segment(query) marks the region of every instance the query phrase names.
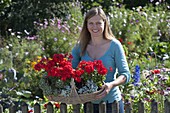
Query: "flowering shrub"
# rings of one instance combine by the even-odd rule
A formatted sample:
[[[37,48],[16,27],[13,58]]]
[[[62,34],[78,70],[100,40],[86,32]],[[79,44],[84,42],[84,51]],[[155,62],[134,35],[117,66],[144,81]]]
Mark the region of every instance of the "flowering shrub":
[[[43,55],[51,57],[53,54],[58,53],[65,53],[70,52],[77,39],[81,30],[81,26],[83,22],[83,17],[81,13],[81,10],[78,4],[77,5],[73,3],[72,3],[69,9],[69,13],[70,12],[65,18],[54,17],[49,19],[44,19],[44,21],[42,22],[34,22],[37,31],[36,36],[37,40],[41,43],[38,43],[41,45],[44,52]]]
[[[159,111],[163,112],[163,103],[165,99],[169,99],[170,97],[170,74],[168,69],[167,68],[153,69],[144,69],[141,71],[139,65],[136,65],[135,69],[132,75],[132,80],[128,85],[128,86],[124,88],[123,92],[123,96],[126,101],[131,102],[135,105],[136,105],[139,100],[143,101],[146,105],[146,112],[150,112],[150,102],[154,101],[158,102],[159,106]],[[136,112],[137,112],[136,109],[133,110]]]
[[[97,91],[100,87],[101,86],[107,72],[107,69],[105,68],[100,60],[92,62],[90,61],[81,61],[77,68],[75,69],[72,68],[71,59],[72,61],[72,55],[68,54],[54,54],[52,58],[42,58],[38,63],[34,65],[34,69],[37,71],[43,72],[40,74],[43,74],[40,81],[40,87],[43,91],[45,95],[52,95],[69,96],[69,95],[71,91],[71,87],[70,85],[71,79],[74,79],[78,89],[77,90],[79,94],[86,93],[91,93]]]
[[[159,95],[164,96],[166,98],[168,98],[170,94],[170,87],[169,82],[168,82],[170,77],[169,76],[165,69],[153,69],[155,70],[146,71],[145,69],[146,73],[145,71],[145,76],[146,80],[144,81],[145,80],[141,80],[143,81],[143,85],[145,88],[145,93],[149,95],[149,96],[144,98],[144,100],[150,101],[154,99],[158,101],[159,101]],[[147,83],[146,81],[147,79]]]

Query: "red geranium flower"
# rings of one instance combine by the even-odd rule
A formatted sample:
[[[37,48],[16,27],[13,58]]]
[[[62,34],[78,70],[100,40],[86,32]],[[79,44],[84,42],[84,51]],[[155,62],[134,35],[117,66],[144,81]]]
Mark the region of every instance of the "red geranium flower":
[[[33,112],[32,108],[31,110],[28,110],[28,113],[32,113]]]
[[[160,74],[160,69],[154,69],[156,70],[151,70],[152,74]]]
[[[44,104],[44,109],[47,109],[47,104],[48,103]]]
[[[60,108],[60,104],[56,102],[55,104],[54,102],[55,108],[59,109]]]

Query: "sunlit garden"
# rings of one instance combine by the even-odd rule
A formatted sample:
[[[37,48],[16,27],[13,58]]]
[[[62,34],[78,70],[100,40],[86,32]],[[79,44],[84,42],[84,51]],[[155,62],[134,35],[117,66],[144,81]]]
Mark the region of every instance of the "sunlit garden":
[[[113,32],[115,36],[123,45],[131,73],[132,77],[130,83],[120,87],[122,92],[122,96],[125,103],[132,103],[134,113],[138,112],[137,105],[137,101],[143,101],[145,105],[145,112],[150,112],[150,105],[152,101],[158,102],[159,109],[159,113],[164,113],[164,99],[170,100],[170,3],[164,1],[150,0],[146,0],[142,3],[138,3],[127,0],[112,0],[114,1],[107,0],[103,2],[99,0],[79,1],[68,1],[62,2],[62,0],[55,1],[42,1],[22,0],[24,1],[16,0],[17,1],[9,0],[2,0],[0,3],[0,103],[3,107],[4,113],[9,113],[8,109],[11,105],[15,105],[18,113],[21,111],[20,104],[25,101],[29,106],[28,113],[34,113],[33,105],[37,103],[41,104],[42,112],[46,112],[47,104],[49,101],[45,95],[44,95],[40,85],[40,78],[43,76],[41,71],[34,70],[35,65],[39,62],[42,57],[52,57],[53,54],[66,53],[71,53],[71,51],[78,38],[83,23],[84,15],[91,7],[98,6],[102,6],[107,15]],[[60,113],[60,102],[52,102],[55,108],[55,113]],[[69,107],[67,112],[71,113],[72,107]]]

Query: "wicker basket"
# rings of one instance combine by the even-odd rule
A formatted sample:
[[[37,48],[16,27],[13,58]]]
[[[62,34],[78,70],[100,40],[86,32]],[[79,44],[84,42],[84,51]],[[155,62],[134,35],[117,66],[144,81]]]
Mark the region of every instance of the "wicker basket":
[[[81,104],[92,101],[97,100],[96,98],[96,94],[97,95],[103,92],[105,90],[103,89],[99,89],[101,90],[91,93],[83,94],[79,94],[77,93],[75,83],[73,79],[71,81],[71,92],[70,96],[67,97],[63,96],[50,96],[49,100],[52,101],[64,103],[71,104]]]

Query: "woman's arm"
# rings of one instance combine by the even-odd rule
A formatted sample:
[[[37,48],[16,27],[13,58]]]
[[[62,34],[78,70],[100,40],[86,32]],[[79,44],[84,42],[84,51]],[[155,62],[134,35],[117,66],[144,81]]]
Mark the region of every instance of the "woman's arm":
[[[102,88],[106,89],[100,94],[95,98],[99,99],[105,96],[109,93],[111,89],[117,86],[125,84],[129,82],[130,81],[130,77],[131,77],[129,69],[125,55],[123,48],[120,42],[119,41],[115,41],[114,46],[111,48],[114,48],[112,52],[113,52],[114,56],[115,64],[116,68],[118,71],[118,76],[114,81],[105,83]]]

